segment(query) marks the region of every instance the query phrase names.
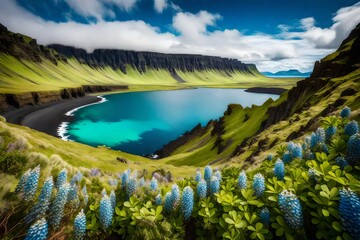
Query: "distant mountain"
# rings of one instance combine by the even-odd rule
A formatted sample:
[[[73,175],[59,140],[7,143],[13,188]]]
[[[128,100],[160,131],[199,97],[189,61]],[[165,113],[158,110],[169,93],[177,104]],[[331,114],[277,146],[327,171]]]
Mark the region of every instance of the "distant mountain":
[[[299,70],[293,69],[291,69],[287,71],[279,71],[275,73],[269,72],[262,72],[263,75],[270,77],[309,77],[311,74],[311,72],[307,72],[303,73],[298,71]]]

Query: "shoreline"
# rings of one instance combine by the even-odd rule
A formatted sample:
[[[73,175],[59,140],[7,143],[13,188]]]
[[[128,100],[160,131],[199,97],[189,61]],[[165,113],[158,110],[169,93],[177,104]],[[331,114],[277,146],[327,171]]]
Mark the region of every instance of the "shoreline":
[[[76,109],[77,110],[83,107],[100,102],[102,99],[97,96],[85,95],[87,96],[72,99],[62,100],[45,104],[13,109],[1,114],[1,115],[5,117],[7,122],[20,125],[26,126],[32,129],[57,137],[59,137],[58,131],[63,122],[69,122],[73,119],[71,115],[66,115],[66,113],[70,112]]]
[[[88,94],[83,97],[69,99],[38,105],[28,106],[20,108],[14,108],[6,112],[0,114],[6,118],[7,122],[20,125],[26,126],[30,128],[53,136],[64,140],[68,140],[68,136],[66,136],[68,124],[73,120],[73,113],[82,108],[95,104],[99,104],[107,101],[104,95],[109,95],[114,94],[111,92],[109,93],[104,93],[98,96]],[[282,88],[276,88],[254,87],[245,89],[246,92],[260,93],[264,93],[280,95],[287,90]]]
[[[287,91],[287,89],[276,87],[272,87],[268,88],[264,87],[251,87],[253,88],[248,88],[245,90],[246,92],[257,93],[264,93],[271,94],[280,95],[285,92]]]

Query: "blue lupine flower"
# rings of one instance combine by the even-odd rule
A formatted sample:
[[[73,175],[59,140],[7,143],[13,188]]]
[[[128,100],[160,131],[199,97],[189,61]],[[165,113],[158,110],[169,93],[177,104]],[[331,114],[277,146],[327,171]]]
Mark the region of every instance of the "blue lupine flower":
[[[273,172],[274,170],[274,175],[276,176],[278,180],[283,180],[285,175],[285,167],[283,161],[280,159],[278,159],[275,164],[274,167]]]
[[[83,198],[84,202],[84,206],[86,206],[88,202],[89,197],[87,191],[86,186],[85,184],[82,190]]]
[[[112,190],[110,194],[110,198],[112,206],[112,209],[115,210],[116,204],[116,196],[114,190]]]
[[[360,239],[360,200],[358,196],[350,189],[342,189],[341,191],[340,189],[339,211],[343,227],[347,232],[349,232],[353,239]]]
[[[295,144],[291,141],[292,142],[288,142],[287,145],[287,149],[290,154],[293,150],[295,146]]]
[[[347,146],[347,153],[346,160],[352,165],[360,165],[360,134],[355,134],[350,137]]]
[[[154,192],[156,192],[158,189],[158,183],[157,179],[153,177],[150,183],[150,190]]]
[[[264,207],[266,208],[262,208],[260,211],[259,216],[262,223],[266,225],[270,225],[270,213],[268,209],[269,208]]]
[[[79,170],[73,177],[70,182],[70,185],[75,185],[75,184],[80,182],[83,176],[81,172]]]
[[[304,152],[306,150],[310,147],[311,141],[311,136],[307,136],[306,135],[305,140],[303,144],[303,147],[302,145]]]
[[[350,116],[351,112],[351,109],[350,108],[346,106],[347,107],[345,107],[341,110],[340,115],[342,118],[346,118]]]
[[[246,189],[247,187],[247,178],[246,174],[244,170],[243,169],[239,175],[238,180],[238,185],[240,189]]]
[[[115,187],[118,185],[118,181],[115,179],[109,179],[108,182],[109,185]]]
[[[180,190],[177,184],[173,184],[172,187],[171,192],[171,196],[172,206],[174,210],[177,208],[180,202]]]
[[[24,187],[29,176],[31,171],[31,169],[28,169],[22,176],[19,181],[16,187],[15,192],[18,193],[23,193],[24,191]]]
[[[53,187],[53,180],[52,176],[51,176],[46,179],[44,183],[40,194],[38,198],[38,201],[35,206],[31,209],[29,214],[25,217],[25,222],[30,223],[36,219],[38,219],[44,217],[46,213],[49,208]]]
[[[287,163],[291,162],[292,159],[290,153],[289,152],[285,152],[283,156],[283,158],[282,158],[284,163]]]
[[[126,189],[126,195],[128,200],[132,195],[133,195],[137,188],[138,184],[137,185],[137,180],[133,178],[130,178],[127,184]]]
[[[81,210],[77,216],[75,217],[74,224],[74,240],[81,240],[84,238],[86,231],[86,217],[82,208]]]
[[[207,194],[207,185],[206,181],[202,179],[202,181],[201,179],[197,186],[197,194],[200,199],[206,198]]]
[[[121,182],[121,186],[124,190],[127,186],[127,184],[129,180],[129,176],[128,171],[124,171],[122,175]]]
[[[157,205],[161,205],[162,203],[162,198],[161,194],[158,194],[155,199],[155,204]]]
[[[300,144],[294,144],[294,145],[291,152],[290,153],[292,158],[299,158],[301,159],[303,155],[302,152],[302,148]]]
[[[172,199],[171,192],[167,192],[165,196],[164,207],[165,211],[169,213],[170,213],[173,207],[172,206]]]
[[[271,161],[273,159],[273,155],[271,154],[269,154],[266,159],[269,161]]]
[[[40,174],[40,166],[38,166],[32,170],[29,175],[25,184],[24,189],[24,199],[25,201],[29,201],[33,200],[34,197],[37,190],[38,182]]]
[[[280,208],[280,209],[283,213],[286,224],[295,230],[299,230],[303,227],[303,223],[302,208],[299,200],[296,195],[294,195],[291,191],[285,190],[283,190],[279,195],[278,200],[278,204]]]
[[[198,181],[199,183],[202,178],[201,172],[198,170],[197,169],[196,174],[195,180],[198,184]]]
[[[326,141],[329,142],[336,133],[337,131],[337,127],[335,126],[329,126],[325,131],[326,137]]]
[[[341,167],[339,168],[343,170],[346,166],[350,165],[349,164],[346,160],[345,158],[340,156],[341,157],[338,157],[335,159],[336,163]]]
[[[50,211],[50,217],[51,215],[50,223],[53,227],[55,229],[59,227],[61,220],[63,216],[65,204],[66,204],[70,187],[68,183],[66,183],[61,185],[53,203],[52,204]]]
[[[310,143],[310,148],[313,149],[317,147],[317,146],[321,146],[325,143],[325,139],[326,135],[325,130],[322,128],[318,128],[315,133],[312,133]]]
[[[142,187],[145,185],[145,181],[144,177],[141,177],[139,182],[139,186]]]
[[[67,180],[67,169],[63,168],[58,175],[56,183],[56,188],[59,189]]]
[[[312,183],[316,183],[317,181],[316,175],[316,171],[312,168],[311,167],[308,171],[309,182],[310,181]]]
[[[39,220],[31,226],[25,238],[25,240],[45,240],[47,239],[48,231],[48,225],[46,220],[44,219],[46,218],[43,218]]]
[[[352,121],[351,121],[347,124],[346,125],[344,128],[344,133],[349,136],[351,136],[359,132],[359,127],[358,123],[354,120]]]
[[[68,202],[77,200],[78,198],[78,186],[76,185],[71,185],[70,188],[68,195],[68,200],[67,200]]]
[[[113,211],[112,204],[110,198],[106,195],[104,196],[103,196],[100,202],[100,222],[104,230],[105,230],[111,226],[113,215]]]
[[[193,189],[189,186],[188,186],[184,188],[182,196],[181,205],[181,212],[184,217],[185,220],[188,220],[190,217],[192,213],[194,201],[194,194]]]
[[[210,193],[213,194],[218,193],[220,189],[220,180],[215,176],[213,176],[210,183]]]
[[[218,178],[221,183],[222,178],[221,171],[220,170],[216,170],[214,175]]]
[[[212,170],[211,166],[206,166],[204,170],[204,178],[206,182],[210,182],[210,181],[212,177],[213,170]]]
[[[263,194],[265,190],[265,181],[264,177],[261,173],[257,173],[254,177],[252,186],[256,196],[259,197],[261,197]]]

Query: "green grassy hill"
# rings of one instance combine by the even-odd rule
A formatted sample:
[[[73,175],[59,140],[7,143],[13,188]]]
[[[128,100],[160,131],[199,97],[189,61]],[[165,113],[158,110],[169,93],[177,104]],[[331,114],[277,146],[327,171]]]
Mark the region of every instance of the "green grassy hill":
[[[327,56],[315,65],[314,76],[297,83],[296,87],[282,94],[280,98],[274,102],[270,100],[260,106],[254,106],[250,108],[244,108],[239,105],[230,105],[228,109],[220,119],[213,121],[204,128],[201,134],[195,132],[192,136],[186,135],[187,141],[183,142],[181,138],[167,146],[159,152],[164,158],[166,163],[178,166],[186,165],[197,166],[204,166],[208,164],[234,164],[242,166],[253,166],[263,159],[265,152],[276,152],[276,143],[294,140],[315,129],[319,126],[319,118],[331,114],[337,114],[342,107],[347,106],[355,109],[354,118],[359,120],[360,92],[360,70],[359,66],[360,60],[357,54],[353,54],[360,47],[360,27],[358,26],[343,43],[336,52]],[[329,71],[338,77],[329,77]]]

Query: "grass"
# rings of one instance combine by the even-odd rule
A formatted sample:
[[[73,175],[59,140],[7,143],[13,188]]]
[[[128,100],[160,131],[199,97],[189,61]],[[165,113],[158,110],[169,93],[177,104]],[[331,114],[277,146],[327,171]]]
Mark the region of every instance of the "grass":
[[[41,63],[37,63],[26,60],[20,60],[14,57],[4,54],[0,54],[0,93],[22,93],[32,91],[52,91],[64,88],[69,88],[78,87],[82,85],[104,85],[155,86],[159,86],[158,89],[162,89],[165,86],[177,86],[177,88],[185,88],[195,86],[226,87],[231,88],[266,87],[274,86],[286,88],[291,88],[299,79],[270,79],[256,72],[253,74],[248,74],[240,72],[235,72],[230,76],[224,72],[211,70],[204,71],[184,72],[178,71],[178,75],[186,81],[185,83],[178,83],[167,70],[162,69],[158,70],[152,69],[147,69],[146,73],[141,73],[129,66],[126,67],[126,74],[118,70],[114,70],[109,67],[99,68],[95,69],[80,63],[74,58],[68,59],[68,64],[60,61],[56,65],[45,59]],[[157,88],[150,88],[154,90]]]

